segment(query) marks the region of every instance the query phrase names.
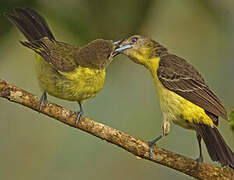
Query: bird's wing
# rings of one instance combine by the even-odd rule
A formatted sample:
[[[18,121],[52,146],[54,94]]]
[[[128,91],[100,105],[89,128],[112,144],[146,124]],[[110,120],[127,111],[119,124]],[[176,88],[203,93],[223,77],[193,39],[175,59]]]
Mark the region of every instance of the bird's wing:
[[[37,53],[43,57],[55,70],[62,72],[70,72],[74,70],[79,64],[76,62],[75,57],[76,52],[78,52],[80,48],[77,46],[73,46],[66,43],[60,42],[53,40],[51,40],[46,37],[42,39],[37,41],[29,42],[21,42],[23,45],[28,47],[32,49]]]
[[[157,72],[158,77],[161,83],[168,89],[172,91],[193,103],[200,107],[204,109],[209,116],[220,116],[225,119],[227,119],[227,113],[221,102],[218,98],[209,88],[206,84],[204,80],[194,67],[187,62],[183,59],[174,55],[169,54],[162,57],[161,58]]]
[[[73,46],[66,43],[60,42],[53,40],[51,40],[46,37],[40,40],[31,42],[20,42],[24,45],[32,49],[37,53],[41,55],[55,70],[62,72],[70,72],[74,70],[78,66],[93,68],[101,68],[105,67],[107,62],[112,59],[112,55],[115,47],[113,41],[109,40],[98,39],[93,41],[89,43],[83,47]]]

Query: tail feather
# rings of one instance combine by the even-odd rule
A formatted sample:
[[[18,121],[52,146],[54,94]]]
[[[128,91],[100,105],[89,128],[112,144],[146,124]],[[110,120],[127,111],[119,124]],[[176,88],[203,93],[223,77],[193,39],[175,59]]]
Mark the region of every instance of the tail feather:
[[[5,13],[5,15],[11,22],[17,26],[17,27],[25,36],[30,42],[39,40],[45,37],[47,37],[52,40],[56,40],[55,39],[49,28],[48,24],[46,22],[43,17],[33,10],[28,8],[15,8],[13,12],[14,13]]]
[[[47,38],[55,40],[54,36],[50,30],[50,29],[47,23],[44,18],[35,11],[33,9],[27,8],[26,9],[30,15],[34,18],[35,18],[35,21],[39,23],[40,24],[41,24],[42,31],[45,32],[46,32],[47,36],[45,37],[49,37]]]
[[[202,137],[206,145],[209,155],[213,161],[217,161],[221,163],[221,165],[226,166],[228,165],[229,166],[234,169],[234,154],[227,144],[226,143],[216,127],[213,127],[213,128],[207,125],[202,124],[198,124],[200,125],[197,125],[197,130],[198,134]]]

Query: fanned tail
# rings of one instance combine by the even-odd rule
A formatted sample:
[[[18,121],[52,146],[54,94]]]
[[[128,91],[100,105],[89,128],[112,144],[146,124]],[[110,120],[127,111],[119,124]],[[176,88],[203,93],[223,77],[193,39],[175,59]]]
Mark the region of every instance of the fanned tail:
[[[234,169],[234,154],[230,148],[226,143],[216,127],[212,127],[207,125],[202,124],[198,124],[200,125],[197,125],[197,130],[198,134],[202,137],[206,145],[209,155],[213,161],[217,161],[221,163],[222,166],[227,166],[227,165]]]

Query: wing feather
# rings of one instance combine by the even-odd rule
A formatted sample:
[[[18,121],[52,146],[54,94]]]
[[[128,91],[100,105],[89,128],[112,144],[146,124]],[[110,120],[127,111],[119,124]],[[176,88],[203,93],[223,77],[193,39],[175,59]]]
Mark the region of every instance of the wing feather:
[[[172,91],[186,99],[202,108],[207,112],[208,112],[209,116],[213,116],[209,113],[211,113],[216,116],[220,116],[225,119],[227,119],[227,113],[221,102],[218,98],[209,88],[206,84],[204,80],[195,68],[183,59],[171,54],[169,54],[162,57],[161,58],[157,72],[158,77],[161,83],[168,89]]]
[[[43,57],[55,70],[62,72],[70,72],[74,70],[79,64],[75,61],[74,53],[78,52],[79,51],[79,47],[73,46],[66,43],[60,42],[54,40],[50,40],[47,38],[43,38],[43,39],[31,42],[20,42],[25,46],[26,46],[32,49],[37,53]]]

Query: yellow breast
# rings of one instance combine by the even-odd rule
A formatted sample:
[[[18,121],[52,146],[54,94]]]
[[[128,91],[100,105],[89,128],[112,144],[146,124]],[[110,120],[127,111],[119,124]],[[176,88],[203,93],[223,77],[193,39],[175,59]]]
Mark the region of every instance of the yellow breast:
[[[167,120],[173,121],[174,123],[179,125],[185,128],[193,129],[194,128],[193,124],[201,123],[203,124],[207,124],[211,126],[214,126],[213,122],[208,116],[205,112],[204,109],[194,104],[173,92],[164,87],[162,83],[159,80],[157,76],[157,70],[160,58],[156,58],[153,60],[151,60],[151,65],[147,68],[150,69],[151,73],[154,78],[155,83],[158,94],[161,110],[163,114],[163,116],[167,118]]]
[[[42,90],[47,92],[51,95],[63,99],[73,101],[82,101],[89,98],[93,97],[103,88],[105,79],[105,70],[93,69],[85,68],[80,66],[73,71],[68,73],[62,72],[58,72],[51,67],[45,60],[38,55],[37,54],[36,67],[36,71],[40,86]]]

